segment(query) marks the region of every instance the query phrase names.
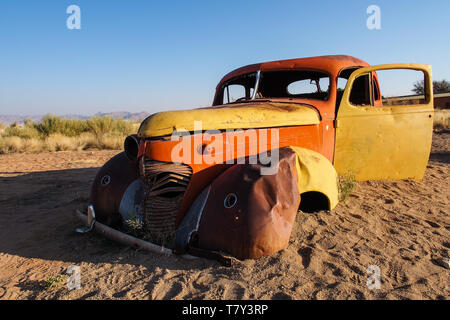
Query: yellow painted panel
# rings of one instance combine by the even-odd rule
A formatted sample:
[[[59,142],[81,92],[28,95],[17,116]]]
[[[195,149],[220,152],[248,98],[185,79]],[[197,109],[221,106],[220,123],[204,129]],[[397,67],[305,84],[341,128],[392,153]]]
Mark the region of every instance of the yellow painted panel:
[[[406,64],[376,66],[358,69],[350,77],[343,95],[337,118],[336,138],[334,164],[339,175],[353,174],[356,180],[367,180],[422,179],[424,174],[430,153],[433,123],[433,99],[431,73],[431,69],[428,65]],[[349,94],[353,81],[359,76],[372,71],[396,68],[422,70],[425,74],[428,100],[426,104],[418,105],[384,106],[377,107],[369,106],[354,106],[349,101]]]
[[[296,163],[298,176],[298,185],[300,193],[311,192],[319,192],[325,195],[329,201],[329,210],[333,209],[338,203],[338,177],[335,169],[328,159],[322,155],[314,151],[300,147],[290,146],[290,147],[297,155]]]
[[[301,125],[318,124],[320,121],[317,111],[312,108],[306,106],[284,103],[248,103],[246,104],[239,104],[227,107],[205,108],[190,110],[172,111],[157,113],[144,120],[138,132],[138,137],[156,137],[169,135],[176,131],[184,130],[191,131],[198,130],[194,126],[194,121],[201,121],[201,130],[264,128]]]

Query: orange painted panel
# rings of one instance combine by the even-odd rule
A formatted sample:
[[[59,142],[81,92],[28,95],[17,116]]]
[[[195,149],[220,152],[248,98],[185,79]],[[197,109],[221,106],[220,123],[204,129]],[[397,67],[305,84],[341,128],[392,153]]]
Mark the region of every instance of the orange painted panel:
[[[280,148],[288,146],[297,146],[315,151],[323,155],[331,162],[333,161],[334,141],[334,129],[332,120],[324,120],[320,124],[290,127],[284,127],[265,129],[253,129],[240,131],[218,132],[214,135],[194,134],[171,142],[170,137],[153,140],[141,141],[141,157],[144,152],[146,157],[156,161],[169,162],[181,162],[189,165],[194,172],[180,208],[177,223],[178,223],[197,196],[210,182],[228,167],[235,164],[239,158],[243,158],[261,153],[271,149]],[[277,143],[271,143],[272,136]]]

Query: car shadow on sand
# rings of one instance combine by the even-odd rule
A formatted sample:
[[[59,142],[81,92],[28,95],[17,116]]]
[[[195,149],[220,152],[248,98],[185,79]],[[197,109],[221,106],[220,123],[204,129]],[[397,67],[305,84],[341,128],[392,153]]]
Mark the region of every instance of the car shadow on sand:
[[[449,164],[450,162],[450,153],[446,152],[434,152],[430,154],[430,161],[440,162],[445,164]]]
[[[84,168],[53,171],[36,172],[10,177],[0,177],[0,252],[21,257],[66,262],[73,264],[86,263],[94,263],[127,264],[143,266],[150,270],[157,268],[174,269],[202,269],[218,262],[201,259],[189,260],[176,256],[147,252],[122,245],[109,240],[94,232],[83,234],[76,233],[75,229],[82,225],[75,214],[76,209],[85,208],[88,202],[90,186],[94,178],[98,168]]]

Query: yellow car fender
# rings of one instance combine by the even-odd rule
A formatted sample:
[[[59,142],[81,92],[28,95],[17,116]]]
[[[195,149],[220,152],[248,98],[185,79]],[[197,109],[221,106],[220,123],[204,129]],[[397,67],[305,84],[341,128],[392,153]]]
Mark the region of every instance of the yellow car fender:
[[[337,172],[330,161],[322,155],[314,151],[300,147],[290,146],[290,147],[296,154],[296,167],[298,175],[298,187],[301,194],[307,192],[320,192],[328,198],[329,206],[329,210],[333,209],[339,201],[338,180]]]

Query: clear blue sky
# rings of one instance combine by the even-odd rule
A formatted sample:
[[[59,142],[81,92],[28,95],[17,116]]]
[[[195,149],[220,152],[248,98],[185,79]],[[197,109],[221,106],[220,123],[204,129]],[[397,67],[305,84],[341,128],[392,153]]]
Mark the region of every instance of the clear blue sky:
[[[32,115],[49,113],[62,114],[91,114],[101,111],[157,111],[210,105],[216,84],[224,74],[240,66],[263,61],[331,54],[349,54],[363,59],[372,64],[399,62],[412,62],[432,64],[434,80],[450,79],[449,0],[416,1],[378,1],[374,0],[334,1],[212,1],[172,1],[30,0],[1,0],[0,5],[0,114]],[[66,29],[67,8],[71,3],[81,7],[81,30]],[[366,9],[371,3],[381,7],[381,30],[368,30]]]

